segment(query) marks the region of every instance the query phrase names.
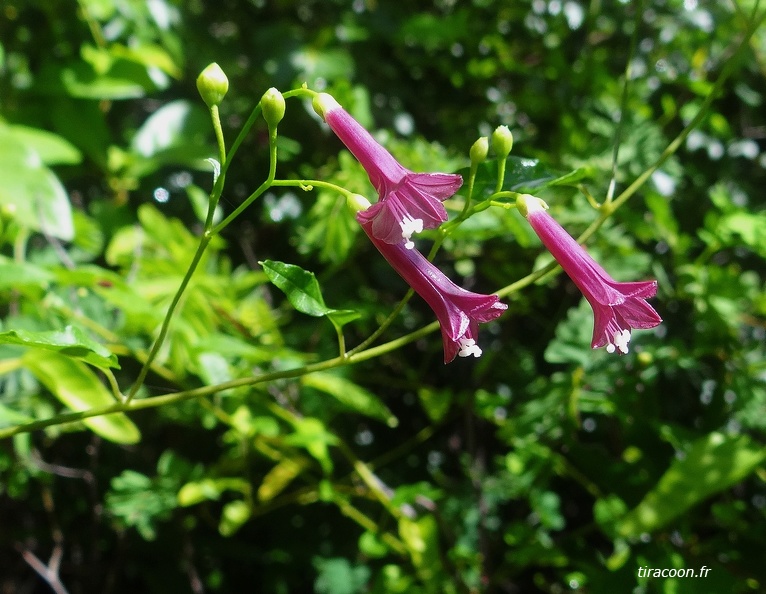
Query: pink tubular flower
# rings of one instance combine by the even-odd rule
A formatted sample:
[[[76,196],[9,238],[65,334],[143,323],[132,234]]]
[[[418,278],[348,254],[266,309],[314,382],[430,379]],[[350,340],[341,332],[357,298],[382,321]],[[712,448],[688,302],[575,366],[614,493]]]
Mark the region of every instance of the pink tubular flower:
[[[413,248],[412,235],[425,229],[435,228],[448,219],[442,202],[456,192],[462,184],[462,177],[456,174],[434,173],[415,173],[405,168],[382,146],[328,94],[320,93],[314,97],[313,107],[343,143],[362,165],[379,195],[379,201],[357,216],[361,223],[371,222],[371,230],[374,237],[390,244],[403,243],[408,250]]]
[[[646,329],[655,327],[662,322],[661,316],[645,301],[657,293],[657,281],[631,282],[617,282],[546,212],[547,206],[542,200],[530,195],[522,195],[517,198],[517,205],[543,243],[587,299],[594,312],[594,326],[592,348],[605,346],[609,354],[618,351],[622,354],[628,353],[628,346],[631,336],[631,329]]]
[[[444,363],[449,363],[456,357],[480,356],[482,352],[477,343],[478,333],[478,324],[491,321],[499,316],[507,309],[507,305],[499,302],[497,295],[484,295],[471,292],[457,286],[417,250],[408,248],[401,243],[391,244],[375,237],[372,228],[374,223],[362,216],[366,211],[362,210],[356,214],[363,229],[378,250],[392,267],[431,307],[440,323],[444,350]],[[356,195],[349,202],[356,210],[365,208],[369,203],[363,197]]]

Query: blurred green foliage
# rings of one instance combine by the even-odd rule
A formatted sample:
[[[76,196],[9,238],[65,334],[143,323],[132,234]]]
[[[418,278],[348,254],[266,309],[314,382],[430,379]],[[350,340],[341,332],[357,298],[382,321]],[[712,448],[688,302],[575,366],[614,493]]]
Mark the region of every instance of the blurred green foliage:
[[[575,236],[598,216],[585,193],[602,203],[614,172],[618,193],[652,165],[695,114],[726,67],[734,73],[683,145],[589,241],[589,250],[619,280],[658,278],[661,327],[637,334],[624,358],[590,350],[591,311],[564,275],[549,275],[511,295],[508,313],[482,330],[483,358],[444,366],[436,334],[350,367],[256,384],[127,415],[111,414],[17,435],[0,443],[0,592],[48,592],[29,557],[54,566],[68,592],[502,592],[757,592],[766,589],[762,552],[766,522],[766,273],[765,30],[761,27],[734,59],[733,49],[757,13],[758,2],[524,0],[516,2],[421,0],[403,2],[286,0],[239,2],[4,0],[0,19],[0,429],[112,403],[114,388],[132,385],[199,242],[217,149],[194,79],[209,62],[219,62],[231,84],[219,111],[230,144],[267,87],[330,91],[411,170],[467,171],[469,146],[502,123],[515,133],[504,189],[538,189],[556,218]],[[274,187],[209,244],[138,398],[288,370],[337,356],[337,328],[351,349],[372,334],[407,289],[359,232],[341,197],[321,187],[309,192]],[[504,287],[551,261],[518,213],[490,207],[468,220],[446,239],[436,261],[459,284],[488,293]],[[297,99],[290,99],[278,140],[280,178],[324,180],[372,196],[365,172]],[[266,178],[269,134],[258,122],[228,171],[218,219],[233,210]],[[433,321],[426,304],[413,298],[383,337],[392,339]],[[639,578],[638,567],[712,569],[707,578]],[[493,162],[479,171],[476,196],[494,187]],[[446,203],[453,217],[463,208],[460,196]]]

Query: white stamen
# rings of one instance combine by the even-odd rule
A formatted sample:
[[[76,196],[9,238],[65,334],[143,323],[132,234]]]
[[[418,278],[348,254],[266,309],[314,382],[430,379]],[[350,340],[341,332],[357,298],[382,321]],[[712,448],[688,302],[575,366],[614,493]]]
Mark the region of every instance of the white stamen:
[[[403,220],[399,223],[402,230],[402,237],[406,240],[405,245],[405,249],[414,249],[414,242],[411,241],[411,236],[415,233],[419,233],[423,231],[423,219],[415,219],[405,213]]]
[[[482,349],[477,345],[475,339],[465,338],[460,338],[458,342],[459,342],[460,349],[457,356],[463,357],[467,357],[472,355],[476,357],[480,357],[482,353]]]
[[[631,338],[630,330],[625,329],[614,332],[612,339],[614,341],[607,344],[606,349],[608,353],[613,353],[617,350],[626,355],[629,351],[628,344]]]

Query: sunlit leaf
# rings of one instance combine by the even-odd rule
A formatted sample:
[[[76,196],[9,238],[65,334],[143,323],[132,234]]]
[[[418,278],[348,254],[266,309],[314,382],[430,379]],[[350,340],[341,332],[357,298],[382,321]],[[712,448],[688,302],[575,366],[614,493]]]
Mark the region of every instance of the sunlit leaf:
[[[45,165],[70,164],[77,164],[81,162],[82,156],[79,150],[66,139],[58,135],[42,129],[16,125],[11,127],[13,134],[26,146],[33,149]]]
[[[302,470],[308,466],[309,459],[301,457],[296,458],[285,458],[279,461],[263,478],[257,492],[257,498],[261,503],[269,501],[281,493],[290,483],[295,478],[299,475]]]
[[[42,157],[21,138],[8,126],[0,123],[0,200],[0,204],[19,224],[30,229],[43,232],[63,240],[72,240],[74,233],[71,206],[66,191],[54,173],[43,164]]]
[[[252,508],[244,501],[240,500],[237,500],[226,503],[223,508],[218,528],[221,535],[226,537],[231,536],[239,530],[250,518],[252,513]]]
[[[0,289],[4,290],[11,289],[17,289],[26,286],[36,286],[44,289],[54,279],[54,275],[44,268],[28,262],[17,262],[0,257]]]
[[[117,357],[101,344],[92,339],[77,327],[70,325],[59,331],[44,331],[10,330],[0,333],[0,344],[11,344],[56,352],[67,357],[81,360],[98,367],[107,368],[119,368]]]
[[[185,507],[192,506],[207,500],[218,500],[224,491],[233,491],[247,495],[250,491],[250,483],[244,479],[238,478],[207,478],[199,481],[194,481],[184,484],[178,492],[177,497],[178,504]]]
[[[634,537],[660,529],[693,506],[713,494],[728,488],[742,480],[766,460],[766,450],[746,436],[728,436],[716,431],[696,440],[681,457],[673,460],[670,467],[643,500],[618,523],[617,533],[625,537]]]
[[[114,398],[91,369],[81,362],[53,352],[36,349],[27,351],[22,358],[23,364],[52,394],[73,411],[82,411],[116,404]],[[112,442],[124,444],[135,444],[142,438],[138,428],[124,413],[113,413],[85,419],[81,422],[95,433]]]

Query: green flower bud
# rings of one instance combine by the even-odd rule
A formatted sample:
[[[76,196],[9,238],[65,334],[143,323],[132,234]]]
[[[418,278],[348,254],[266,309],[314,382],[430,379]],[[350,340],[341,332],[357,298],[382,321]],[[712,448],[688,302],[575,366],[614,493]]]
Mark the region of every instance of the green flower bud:
[[[227,92],[229,84],[226,75],[217,63],[211,63],[201,72],[196,81],[198,90],[203,100],[208,107],[211,108],[220,104]]]
[[[505,159],[511,151],[513,144],[513,136],[508,127],[503,125],[496,128],[492,134],[491,139],[491,145],[493,150],[498,158]]]
[[[355,213],[366,210],[370,208],[371,204],[369,200],[363,196],[359,194],[351,194],[347,196],[347,206]]]
[[[481,137],[473,143],[469,151],[470,160],[472,165],[475,166],[485,161],[489,148],[489,141],[487,137]]]
[[[268,126],[271,130],[275,129],[279,122],[283,119],[285,112],[285,100],[282,93],[273,87],[266,91],[262,97],[261,102],[262,112]]]

